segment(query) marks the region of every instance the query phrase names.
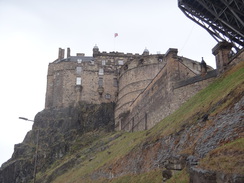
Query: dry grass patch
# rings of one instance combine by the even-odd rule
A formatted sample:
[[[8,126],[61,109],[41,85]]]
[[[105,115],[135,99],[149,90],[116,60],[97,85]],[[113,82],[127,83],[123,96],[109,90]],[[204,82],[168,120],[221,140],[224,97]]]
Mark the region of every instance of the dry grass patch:
[[[220,171],[225,173],[229,173],[244,174],[244,138],[240,138],[240,139],[234,141],[230,143],[224,145],[210,152],[205,158],[200,161],[200,165],[199,166],[203,168],[212,170],[216,171]]]

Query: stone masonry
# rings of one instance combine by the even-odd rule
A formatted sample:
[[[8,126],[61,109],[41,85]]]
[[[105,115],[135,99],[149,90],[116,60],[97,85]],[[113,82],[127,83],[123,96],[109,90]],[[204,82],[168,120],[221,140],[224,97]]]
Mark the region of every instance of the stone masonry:
[[[142,54],[137,54],[114,52],[100,52],[96,45],[93,49],[93,56],[86,56],[82,53],[77,53],[76,56],[71,56],[69,47],[67,50],[67,58],[64,58],[64,49],[59,48],[58,59],[49,64],[48,70],[47,81],[46,101],[45,108],[60,108],[64,107],[75,106],[81,102],[86,102],[92,104],[98,104],[115,102],[115,130],[120,130],[133,131],[149,129],[165,117],[177,109],[183,103],[197,92],[208,85],[218,73],[210,67],[203,69],[201,63],[177,55],[177,49],[170,48],[165,54],[150,54],[146,48]],[[220,70],[226,65],[227,61],[220,62],[222,57],[227,59],[231,46],[221,43],[225,45],[216,46],[213,51],[217,59],[218,70]]]
[[[121,123],[120,128],[122,130],[131,131],[135,131],[148,129],[152,127],[168,115],[175,111],[183,103],[197,92],[208,85],[209,82],[211,82],[212,78],[216,76],[216,72],[213,74],[211,74],[213,71],[209,66],[208,69],[210,72],[211,77],[207,77],[209,73],[204,73],[204,75],[200,74],[201,66],[197,63],[191,61],[177,56],[177,49],[169,49],[165,56],[165,60],[166,62],[164,66],[157,75],[150,83],[145,89],[133,102],[128,108],[128,110],[123,117],[120,122]],[[190,78],[195,78],[196,79],[187,83]],[[184,84],[185,81],[186,85],[179,85]],[[115,119],[115,121],[119,119]]]

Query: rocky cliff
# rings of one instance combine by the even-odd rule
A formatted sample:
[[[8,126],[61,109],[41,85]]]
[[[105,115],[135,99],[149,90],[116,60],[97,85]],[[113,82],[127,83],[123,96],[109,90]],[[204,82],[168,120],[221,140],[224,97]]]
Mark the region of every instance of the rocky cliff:
[[[81,104],[75,108],[45,110],[37,114],[33,128],[26,136],[23,143],[16,145],[13,157],[0,168],[0,183],[27,182],[32,182],[35,162],[34,155],[38,152],[36,182],[41,183],[80,183],[135,182],[146,183],[150,182],[160,183],[165,182],[170,183],[174,182],[209,183],[240,183],[244,182],[244,171],[243,167],[244,161],[244,111],[244,62],[240,62],[217,79],[208,87],[200,92],[189,100],[177,111],[164,119],[153,128],[145,131],[132,133],[120,132],[113,132],[113,104],[93,105]],[[38,150],[36,152],[37,142],[37,136],[39,136]]]
[[[14,152],[11,159],[2,165],[0,172],[0,183],[20,183],[29,182],[33,179],[35,168],[37,172],[44,171],[52,165],[56,161],[74,150],[74,144],[78,139],[83,138],[83,135],[96,130],[108,132],[112,131],[114,128],[114,103],[97,105],[81,103],[76,107],[43,110],[36,115],[34,122],[33,128],[26,136],[22,143],[15,145]],[[99,137],[90,137],[89,139],[78,145],[82,145]],[[37,154],[37,160],[35,165],[35,157]]]

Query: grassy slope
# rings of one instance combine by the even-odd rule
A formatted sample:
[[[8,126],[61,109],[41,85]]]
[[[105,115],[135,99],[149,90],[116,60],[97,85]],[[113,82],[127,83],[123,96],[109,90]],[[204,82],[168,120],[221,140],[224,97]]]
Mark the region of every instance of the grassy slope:
[[[217,171],[221,170],[221,172],[228,173],[226,174],[234,172],[237,174],[243,174],[244,170],[244,165],[243,167],[244,161],[244,138],[240,138],[240,139],[234,141],[215,149],[209,153],[206,157],[201,160],[200,165],[201,167],[212,170]]]
[[[164,119],[153,128],[147,131],[131,133],[118,132],[111,134],[105,134],[101,136],[101,138],[93,142],[89,145],[82,146],[80,149],[75,152],[59,162],[61,164],[75,157],[80,156],[76,161],[81,163],[79,163],[63,175],[58,177],[54,182],[59,183],[79,183],[83,182],[87,183],[92,182],[92,183],[99,182],[114,182],[118,183],[129,182],[162,182],[161,171],[157,170],[143,174],[130,176],[129,174],[118,178],[112,179],[112,181],[104,180],[90,180],[90,174],[99,168],[105,165],[110,166],[108,165],[123,157],[140,144],[146,141],[149,143],[163,136],[179,131],[184,124],[194,123],[198,117],[206,113],[207,113],[213,116],[220,112],[233,102],[232,98],[226,99],[229,93],[233,92],[237,95],[244,91],[244,63],[242,62],[229,71],[223,76],[219,78],[208,87],[200,92],[183,105],[182,107],[173,114]],[[232,144],[224,146],[212,153],[214,154],[219,153],[224,155],[225,150],[231,147],[236,148],[243,153],[243,149],[236,145],[240,142],[233,142]],[[202,165],[212,169],[219,168],[216,164],[210,165],[212,164],[204,163],[218,157],[210,154],[203,162]],[[181,180],[181,182],[188,182],[188,177],[181,173],[174,176],[170,182],[177,182],[177,180]],[[59,166],[57,162],[57,165],[53,167],[43,174],[39,174],[40,177],[49,174],[55,170],[55,168]],[[98,150],[99,145],[107,148]],[[223,101],[220,105],[216,105],[219,101]],[[92,152],[91,149],[97,149]],[[220,167],[224,170],[225,167]],[[228,165],[227,167],[229,167],[233,165]]]

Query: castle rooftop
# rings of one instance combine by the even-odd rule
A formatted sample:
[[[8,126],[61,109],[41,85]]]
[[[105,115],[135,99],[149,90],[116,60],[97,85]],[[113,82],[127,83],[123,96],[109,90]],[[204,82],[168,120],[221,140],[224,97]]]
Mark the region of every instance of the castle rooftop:
[[[67,58],[64,58],[60,60],[59,59],[54,61],[54,63],[67,62],[89,62],[94,60],[95,59],[91,56],[86,56],[82,55],[84,56],[79,55],[77,56],[71,56]]]

